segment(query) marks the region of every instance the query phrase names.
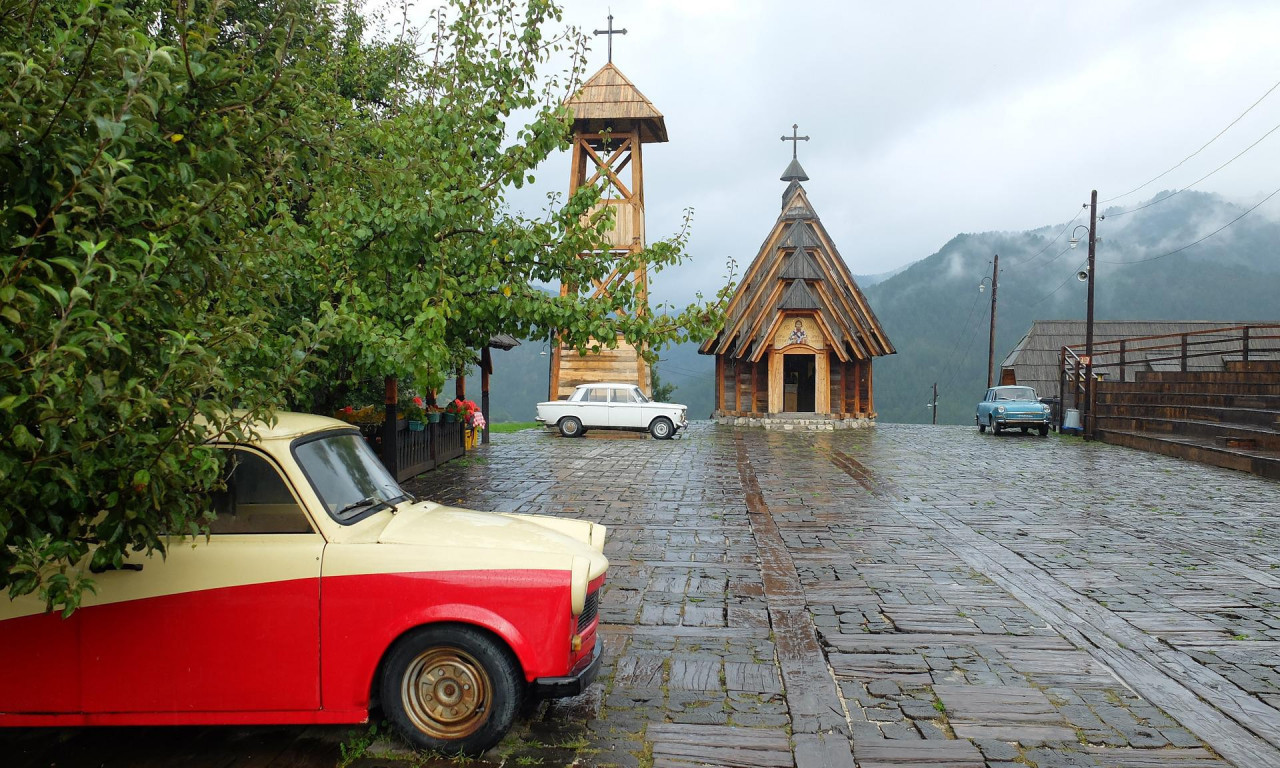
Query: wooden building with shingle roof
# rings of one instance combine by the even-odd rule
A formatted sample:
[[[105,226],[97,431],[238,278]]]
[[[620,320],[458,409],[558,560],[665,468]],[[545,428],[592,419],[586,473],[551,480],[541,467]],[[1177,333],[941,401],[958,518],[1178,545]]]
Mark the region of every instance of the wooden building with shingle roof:
[[[801,182],[809,179],[794,155],[781,180],[788,182],[778,218],[729,303],[723,330],[698,350],[716,358],[715,406],[717,418],[759,420],[767,426],[776,421],[807,419],[832,422],[832,426],[856,426],[872,424],[875,418],[872,362],[874,358],[896,352],[813,207]]]
[[[613,208],[613,224],[607,235],[610,254],[640,253],[645,247],[644,183],[642,145],[669,141],[664,117],[611,61],[590,77],[564,105],[573,113],[570,197],[581,187],[603,184],[601,205]],[[597,350],[580,355],[572,346],[553,344],[548,397],[553,400],[569,396],[578,384],[602,381],[635,383],[648,395],[651,387],[649,367],[643,356],[644,350],[635,348],[620,335],[613,341],[597,340]],[[561,295],[584,290],[595,296],[615,292],[621,282],[629,282],[636,293],[638,312],[647,312],[647,266],[642,263],[631,273],[614,273],[590,286],[561,285]]]

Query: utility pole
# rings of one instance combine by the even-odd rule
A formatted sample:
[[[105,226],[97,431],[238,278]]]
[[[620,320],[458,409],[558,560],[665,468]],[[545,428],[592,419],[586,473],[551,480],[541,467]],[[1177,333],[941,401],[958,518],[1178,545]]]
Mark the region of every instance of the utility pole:
[[[937,425],[937,402],[938,398],[937,391],[937,385],[936,381],[933,385],[933,395],[931,408],[932,412],[932,425]]]
[[[994,350],[996,327],[997,299],[998,267],[998,254],[995,254],[992,278],[992,291],[990,317],[989,350],[987,386],[989,390],[993,386],[994,378]]]
[[[1092,439],[1094,428],[1092,413],[1094,383],[1093,366],[1093,343],[1095,292],[1095,280],[1096,276],[1095,261],[1097,190],[1091,192],[1088,255],[1088,279],[1085,354],[1085,371],[1086,375],[1084,413],[1084,439]]]

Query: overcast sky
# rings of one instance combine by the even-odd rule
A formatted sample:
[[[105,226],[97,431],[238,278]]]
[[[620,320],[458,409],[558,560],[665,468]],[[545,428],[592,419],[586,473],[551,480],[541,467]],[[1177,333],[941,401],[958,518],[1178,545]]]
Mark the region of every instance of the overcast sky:
[[[614,44],[614,63],[665,115],[670,143],[645,145],[647,230],[651,240],[676,230],[684,207],[695,209],[690,263],[654,277],[654,298],[685,302],[697,288],[711,295],[720,283],[727,255],[749,264],[778,215],[791,144],[779,140],[796,123],[812,140],[798,147],[810,198],[854,274],[877,274],[928,256],[959,232],[1029,229],[1068,221],[1096,187],[1102,200],[1123,194],[1181,161],[1223,129],[1280,80],[1280,2],[1254,2],[810,2],[803,0],[634,0],[614,3],[615,27],[628,29]],[[1123,205],[1192,183],[1280,124],[1280,87],[1209,147],[1171,174],[1114,204]],[[1279,131],[1196,188],[1251,203],[1280,187]],[[546,189],[568,187],[569,156],[559,154],[539,171],[539,193],[513,197],[512,204],[534,211]],[[589,31],[606,25],[607,2],[564,0],[566,22]],[[606,62],[604,38],[599,37],[588,57],[588,76]],[[1277,216],[1279,195],[1256,212]]]

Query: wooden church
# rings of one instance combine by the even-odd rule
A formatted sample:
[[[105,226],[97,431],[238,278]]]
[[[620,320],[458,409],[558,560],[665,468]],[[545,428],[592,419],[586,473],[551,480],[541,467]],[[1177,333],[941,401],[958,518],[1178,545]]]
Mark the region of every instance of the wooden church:
[[[701,346],[700,353],[715,356],[715,415],[720,422],[822,428],[870,426],[875,420],[872,360],[896,352],[816,213],[801,183],[809,179],[797,159],[793,143],[793,159],[780,179],[787,183],[779,216],[728,305],[725,326],[718,335]],[[789,141],[808,140],[793,134]]]
[[[669,141],[664,117],[612,62],[612,35],[627,32],[613,29],[611,14],[608,31],[598,29],[595,33],[609,35],[609,61],[565,103],[573,115],[570,195],[583,186],[604,183],[601,206],[613,206],[614,217],[608,245],[612,253],[638,253],[646,247],[642,145]],[[649,366],[639,351],[619,335],[612,349],[602,342],[599,351],[581,355],[572,347],[554,344],[550,363],[549,400],[562,399],[572,393],[578,384],[603,381],[633,383],[648,395],[651,389]],[[640,313],[647,311],[647,266],[642,263],[630,274],[613,274],[591,286],[561,286],[562,295],[581,290],[595,295],[606,294],[624,280],[633,284]]]

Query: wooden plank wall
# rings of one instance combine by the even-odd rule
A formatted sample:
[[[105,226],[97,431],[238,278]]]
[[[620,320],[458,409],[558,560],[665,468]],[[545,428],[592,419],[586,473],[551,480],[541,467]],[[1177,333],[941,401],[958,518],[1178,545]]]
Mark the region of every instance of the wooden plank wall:
[[[579,384],[598,382],[615,382],[636,384],[646,393],[650,392],[649,372],[647,365],[633,347],[620,338],[616,349],[603,348],[599,353],[590,353],[581,357],[573,347],[562,347],[559,351],[559,379],[556,395],[557,399],[568,397]]]

